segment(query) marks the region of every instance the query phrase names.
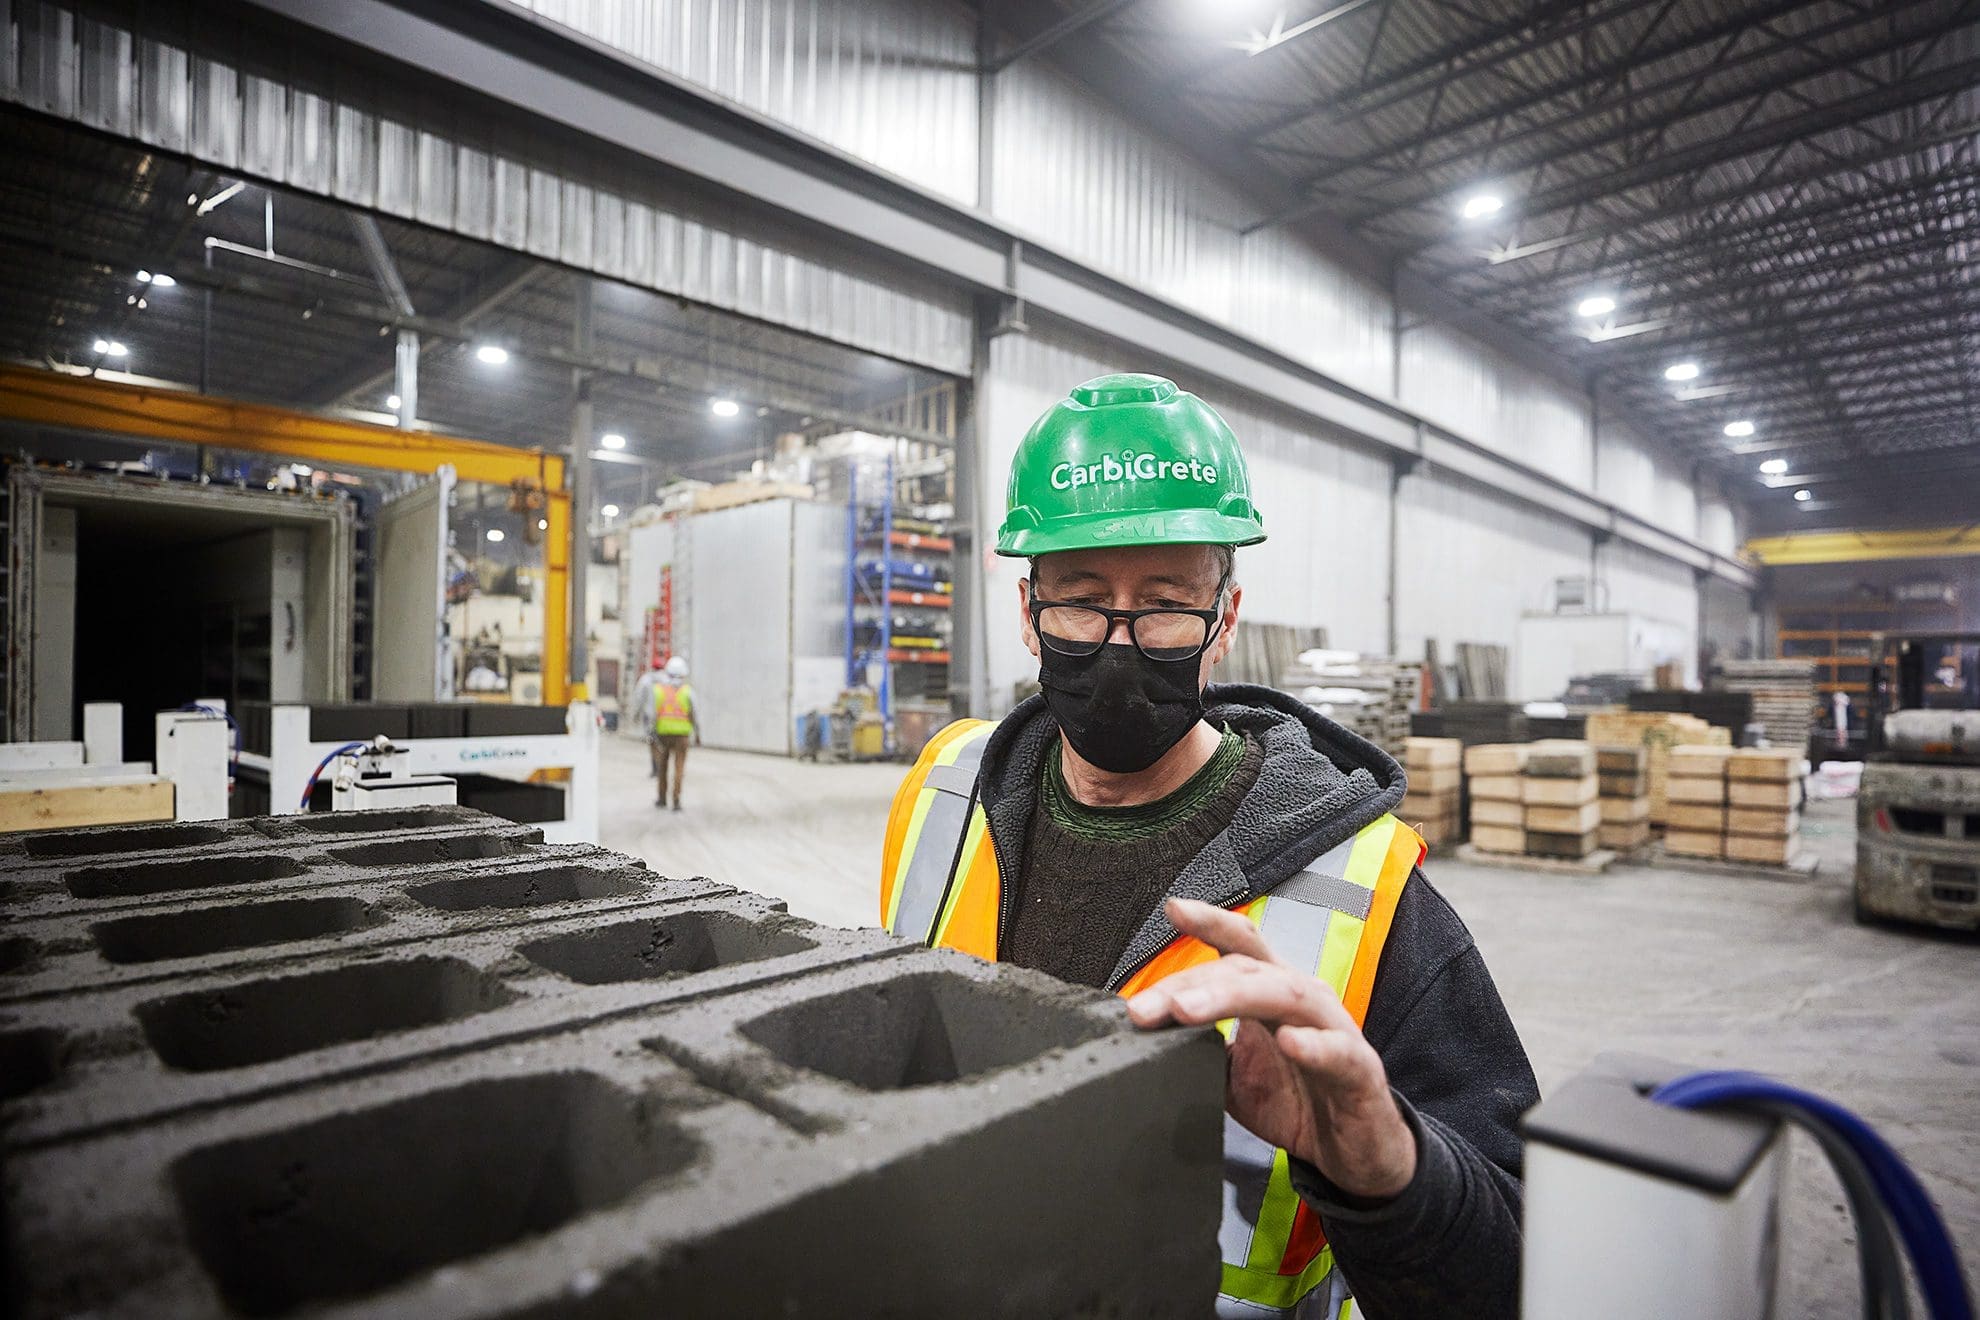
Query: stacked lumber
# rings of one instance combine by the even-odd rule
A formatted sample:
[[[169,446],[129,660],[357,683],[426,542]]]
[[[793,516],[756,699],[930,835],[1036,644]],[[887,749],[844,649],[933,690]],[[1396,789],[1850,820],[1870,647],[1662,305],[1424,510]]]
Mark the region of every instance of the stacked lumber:
[[[1591,743],[1577,740],[1542,740],[1529,745],[1521,788],[1526,851],[1531,855],[1580,859],[1594,852],[1598,846],[1601,817],[1597,755]]]
[[[1462,744],[1455,739],[1412,737],[1404,739],[1403,752],[1408,789],[1400,807],[1401,818],[1418,831],[1427,845],[1436,846],[1456,841],[1460,830],[1462,785]]]
[[[1400,755],[1410,734],[1411,713],[1419,700],[1422,664],[1398,661],[1389,656],[1314,649],[1299,653],[1294,662],[1279,672],[1276,687],[1295,695],[1331,719],[1395,755]]]
[[[1800,818],[1800,792],[1805,763],[1798,749],[1741,749],[1727,758],[1725,855],[1729,859],[1786,866],[1795,854]]]
[[[1640,848],[1650,840],[1648,750],[1640,745],[1596,747],[1600,815],[1599,842],[1601,847],[1624,851]]]
[[[1645,746],[1647,753],[1647,782],[1650,802],[1649,819],[1654,826],[1666,826],[1667,788],[1670,753],[1675,747],[1696,745],[1730,747],[1731,732],[1693,716],[1671,712],[1602,711],[1588,715],[1586,725],[1587,740],[1599,746]]]
[[[1670,749],[1665,838],[1666,850],[1675,855],[1714,858],[1725,856],[1726,796],[1726,766],[1733,752],[1730,747],[1703,745],[1680,745]]]
[[[1463,767],[1470,804],[1470,844],[1484,852],[1523,853],[1527,851],[1523,797],[1524,775],[1532,744],[1510,744],[1480,744],[1464,749]]]
[[[1805,755],[1817,706],[1814,664],[1801,660],[1728,660],[1721,663],[1718,684],[1725,691],[1752,694],[1752,719],[1764,726],[1771,747]]]

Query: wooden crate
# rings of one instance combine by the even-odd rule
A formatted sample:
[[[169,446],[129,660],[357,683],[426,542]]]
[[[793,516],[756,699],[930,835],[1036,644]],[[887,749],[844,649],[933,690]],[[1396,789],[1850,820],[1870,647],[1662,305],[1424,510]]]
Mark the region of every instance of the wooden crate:
[[[1522,801],[1523,787],[1526,781],[1522,775],[1487,775],[1471,777],[1469,781],[1469,790],[1473,800],[1496,800],[1518,802]]]
[[[1647,843],[1651,836],[1651,828],[1647,819],[1624,822],[1603,822],[1598,829],[1598,840],[1601,847],[1622,850],[1638,848]]]
[[[1726,799],[1727,786],[1724,780],[1713,778],[1673,777],[1666,785],[1666,807],[1665,820],[1669,821],[1669,810],[1680,804],[1691,803],[1722,804]]]
[[[1412,736],[1404,739],[1404,763],[1413,773],[1419,769],[1462,766],[1463,744],[1459,739]]]
[[[1577,858],[1587,857],[1599,847],[1599,829],[1592,828],[1583,834],[1527,831],[1527,852],[1536,856]]]
[[[1670,829],[1691,832],[1723,832],[1726,826],[1726,809],[1723,805],[1679,802],[1674,800],[1667,807],[1667,824]]]
[[[1406,769],[1408,791],[1412,793],[1456,793],[1462,785],[1462,772],[1456,764],[1421,768],[1411,766]]]
[[[1786,782],[1798,779],[1802,757],[1799,751],[1768,749],[1741,749],[1734,752],[1727,762],[1728,779],[1744,781]]]
[[[1732,755],[1731,747],[1701,745],[1681,745],[1670,748],[1667,771],[1671,777],[1725,778],[1726,766]]]
[[[1793,809],[1740,807],[1735,806],[1727,809],[1725,829],[1729,834],[1775,838],[1793,835],[1798,831],[1800,821],[1799,812]]]
[[[1471,820],[1474,825],[1491,825],[1523,827],[1525,807],[1520,802],[1498,799],[1475,799],[1471,805]]]
[[[1597,768],[1596,754],[1592,744],[1577,740],[1542,740],[1532,743],[1524,773],[1531,777],[1578,779],[1594,775]]]
[[[1647,751],[1641,744],[1631,745],[1609,745],[1596,747],[1598,773],[1606,775],[1612,773],[1643,775],[1647,770],[1648,760]]]
[[[1530,805],[1525,807],[1524,826],[1529,833],[1570,834],[1578,836],[1597,830],[1601,822],[1601,808],[1599,802],[1592,800],[1577,806],[1558,806]]]
[[[1667,852],[1675,855],[1708,858],[1717,858],[1724,855],[1724,836],[1716,832],[1693,832],[1672,829],[1665,833],[1665,845]]]
[[[1603,796],[1597,801],[1603,823],[1628,823],[1648,820],[1650,803],[1646,796],[1628,797],[1617,797]]]
[[[1469,838],[1470,843],[1475,847],[1484,851],[1507,853],[1524,853],[1526,849],[1526,835],[1523,828],[1504,826],[1480,825],[1474,823]]]
[[[1532,744],[1482,744],[1466,748],[1462,766],[1468,776],[1491,776],[1516,775],[1524,772]]]
[[[1522,779],[1521,801],[1527,806],[1575,806],[1596,801],[1599,796],[1599,781],[1593,773],[1579,778],[1544,778],[1527,776]]]
[[[1764,837],[1728,834],[1725,838],[1725,856],[1735,860],[1782,866],[1788,865],[1795,855],[1797,844],[1796,836]]]
[[[1647,773],[1609,772],[1599,772],[1600,790],[1602,796],[1632,798],[1649,796],[1649,779]]]
[[[1755,808],[1768,807],[1785,809],[1797,806],[1800,800],[1800,784],[1796,781],[1779,782],[1734,780],[1726,785],[1728,801],[1734,806]]]

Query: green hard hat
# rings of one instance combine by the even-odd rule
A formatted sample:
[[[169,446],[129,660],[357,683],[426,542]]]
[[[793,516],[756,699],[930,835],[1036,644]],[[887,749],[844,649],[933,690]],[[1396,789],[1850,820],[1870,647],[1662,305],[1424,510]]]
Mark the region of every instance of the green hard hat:
[[[1170,544],[1248,545],[1265,540],[1262,520],[1252,501],[1248,470],[1234,434],[1220,416],[1199,398],[1159,376],[1131,373],[1103,376],[1080,385],[1037,420],[1018,446],[1009,477],[1007,511],[995,548],[1000,555],[1026,557],[1068,550]]]

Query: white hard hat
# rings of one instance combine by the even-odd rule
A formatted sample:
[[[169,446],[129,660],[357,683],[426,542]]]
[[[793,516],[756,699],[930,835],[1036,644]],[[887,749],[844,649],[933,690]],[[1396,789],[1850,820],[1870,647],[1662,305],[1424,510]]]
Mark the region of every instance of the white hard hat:
[[[683,656],[675,655],[668,660],[665,666],[665,672],[669,677],[678,679],[687,677],[689,670],[688,662]]]

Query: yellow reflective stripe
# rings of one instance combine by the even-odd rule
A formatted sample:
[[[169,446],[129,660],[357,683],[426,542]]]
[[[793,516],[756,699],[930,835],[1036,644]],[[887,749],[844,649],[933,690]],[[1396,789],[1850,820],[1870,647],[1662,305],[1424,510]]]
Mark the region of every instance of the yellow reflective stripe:
[[[1276,1273],[1289,1243],[1299,1199],[1289,1180],[1289,1158],[1285,1150],[1276,1148],[1267,1186],[1254,1227],[1246,1261],[1247,1268]]]
[[[1219,1291],[1224,1295],[1261,1306],[1283,1310],[1291,1308],[1323,1281],[1333,1268],[1332,1248],[1326,1247],[1320,1252],[1304,1271],[1295,1276],[1223,1263]]]
[[[1261,897],[1246,905],[1242,910],[1255,928],[1259,928],[1269,901],[1268,897]],[[1227,1043],[1234,1040],[1239,1020],[1232,1018],[1218,1020],[1216,1027]]]
[[[948,929],[972,870],[978,849],[982,846],[987,828],[987,815],[980,805],[974,809],[958,861],[955,874],[962,882],[951,884],[947,899],[939,916],[932,947],[940,947],[945,944]]]
[[[1327,930],[1315,975],[1335,990],[1337,995],[1344,994],[1365,925],[1364,920],[1336,912],[1332,917]]]
[[[1393,815],[1386,814],[1358,833],[1342,878],[1367,889],[1375,889],[1396,830],[1400,823]]]
[[[924,788],[918,791],[897,863],[886,919],[886,927],[890,933],[898,934],[897,925],[899,908],[906,885],[906,879],[920,841],[926,818],[936,790]]]

